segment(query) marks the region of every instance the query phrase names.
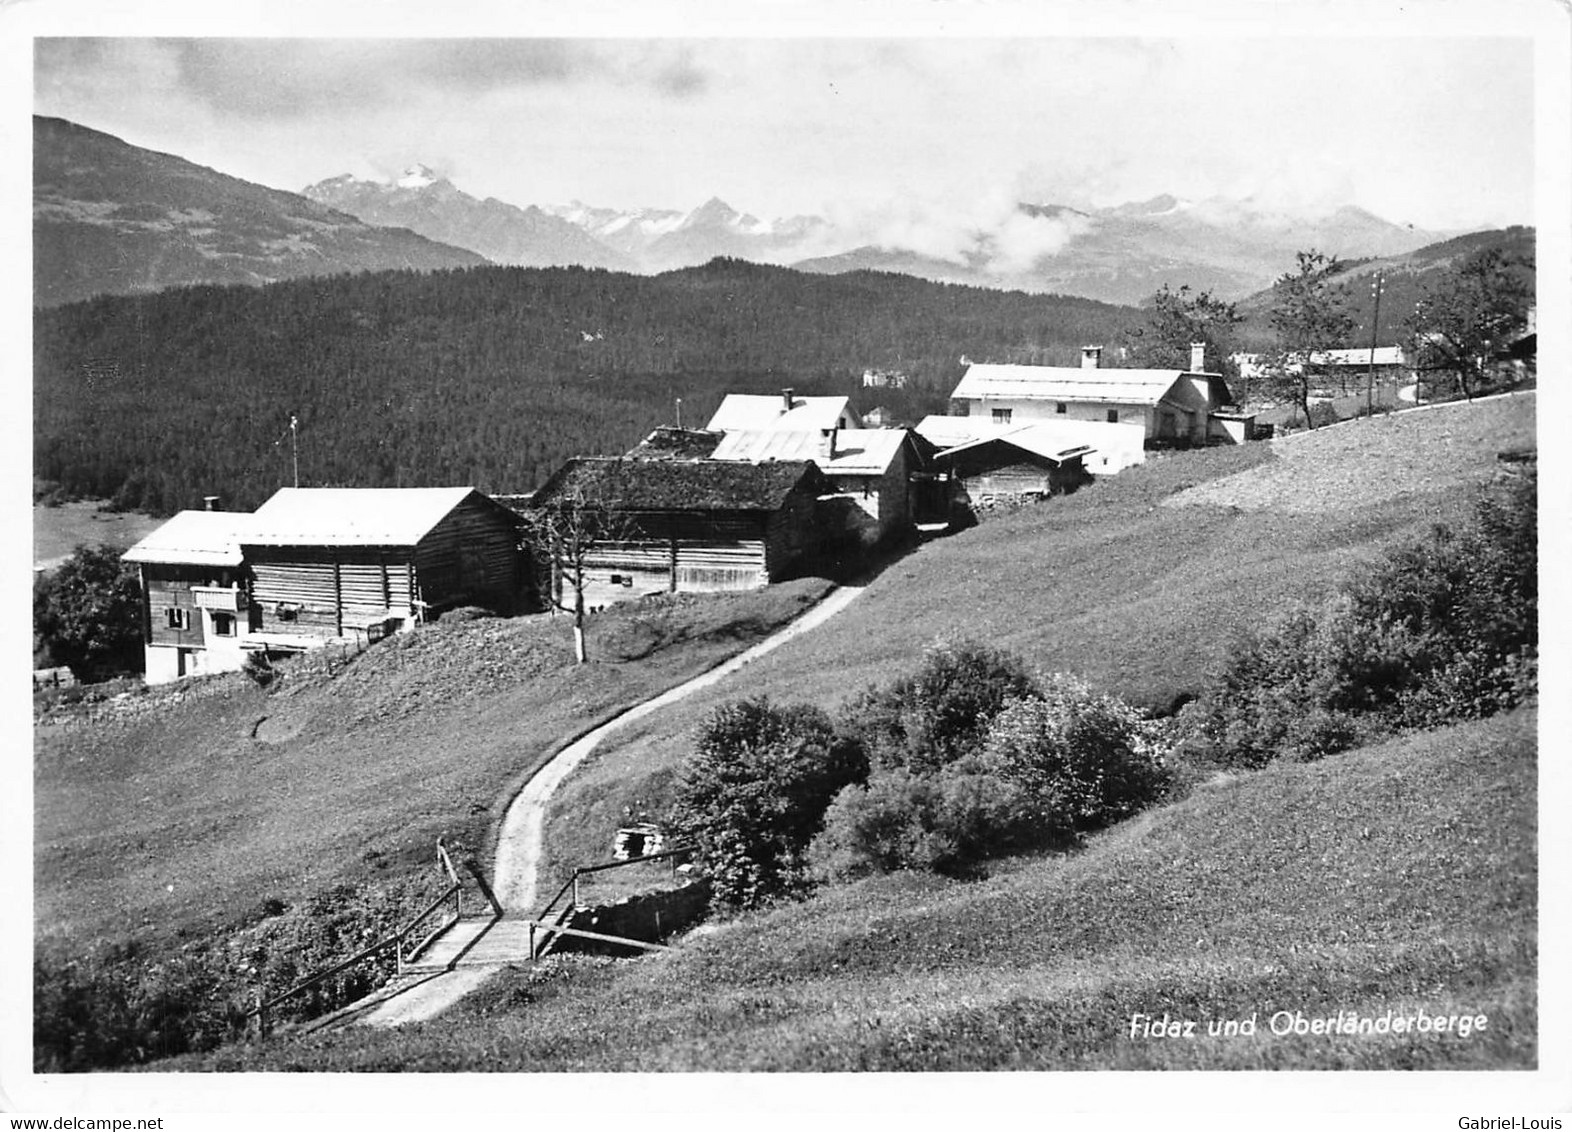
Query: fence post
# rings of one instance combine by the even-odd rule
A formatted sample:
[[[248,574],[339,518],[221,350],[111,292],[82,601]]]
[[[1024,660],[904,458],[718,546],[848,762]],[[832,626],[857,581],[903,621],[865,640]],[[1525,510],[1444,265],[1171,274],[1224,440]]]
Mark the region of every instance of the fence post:
[[[535,923],[532,919],[529,923],[529,956],[531,963],[536,959],[535,928]]]
[[[573,906],[576,910],[580,902],[579,895],[579,872],[576,870],[573,875],[572,882],[573,886],[572,895]]]

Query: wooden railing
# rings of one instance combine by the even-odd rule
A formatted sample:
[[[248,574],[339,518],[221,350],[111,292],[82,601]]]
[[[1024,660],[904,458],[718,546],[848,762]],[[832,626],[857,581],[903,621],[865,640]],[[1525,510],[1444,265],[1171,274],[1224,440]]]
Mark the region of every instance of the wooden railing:
[[[441,838],[436,845],[439,865],[450,881],[449,885],[419,913],[396,931],[337,964],[316,973],[267,1000],[258,995],[258,1005],[247,1016],[257,1018],[259,1032],[264,1036],[269,1032],[272,1014],[280,1004],[313,988],[358,964],[392,948],[395,956],[395,971],[401,973],[405,964],[413,961],[440,935],[462,917],[461,897],[463,885]],[[405,943],[417,929],[451,902],[451,913],[428,931],[414,946],[406,951]],[[501,918],[502,909],[488,885],[472,863],[465,863],[493,910],[494,918]]]
[[[576,868],[558,892],[529,924],[529,951],[531,960],[541,957],[563,936],[576,936],[656,950],[665,950],[663,946],[562,927],[579,906],[579,879],[587,875],[663,859],[672,859],[674,871],[677,858],[693,852],[692,845],[678,845],[664,851],[629,859]],[[570,892],[572,899],[559,909],[558,905]]]

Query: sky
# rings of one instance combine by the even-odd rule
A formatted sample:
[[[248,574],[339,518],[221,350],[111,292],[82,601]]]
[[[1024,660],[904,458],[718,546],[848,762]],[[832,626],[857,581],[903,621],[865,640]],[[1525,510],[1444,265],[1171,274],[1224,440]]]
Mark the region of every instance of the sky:
[[[1189,199],[1252,198],[1269,208],[1308,213],[1353,203],[1395,222],[1444,231],[1534,221],[1534,56],[1528,37],[1413,34],[1421,26],[1385,25],[1377,34],[1322,38],[1277,34],[1259,24],[1218,34],[1004,36],[983,34],[473,38],[40,37],[34,41],[33,108],[265,185],[293,191],[342,173],[385,180],[422,161],[471,194],[516,203],[690,209],[715,196],[762,219],[816,213],[850,226],[906,227],[916,245],[935,214],[983,227],[1005,223],[1017,201],[1101,207],[1168,193]]]

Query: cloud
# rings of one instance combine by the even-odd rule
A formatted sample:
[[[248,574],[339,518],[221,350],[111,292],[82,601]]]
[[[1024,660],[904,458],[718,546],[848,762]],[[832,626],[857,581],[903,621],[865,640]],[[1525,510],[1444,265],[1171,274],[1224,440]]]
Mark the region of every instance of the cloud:
[[[35,71],[39,91],[92,81],[134,89],[154,75],[174,93],[217,113],[255,120],[290,121],[322,114],[350,114],[480,98],[490,94],[583,84],[639,89],[667,99],[687,100],[708,92],[715,78],[690,45],[665,41],[622,41],[579,39],[499,39],[354,40],[265,38],[176,38],[125,40],[72,38],[38,40]]]
[[[831,230],[820,239],[840,246],[837,250],[870,245],[893,251],[903,251],[1008,278],[1028,273],[1042,261],[1063,251],[1075,238],[1092,230],[1093,220],[1069,211],[1039,216],[1023,211],[1015,193],[997,192],[980,196],[955,193],[926,196],[906,195],[831,207],[829,211]]]

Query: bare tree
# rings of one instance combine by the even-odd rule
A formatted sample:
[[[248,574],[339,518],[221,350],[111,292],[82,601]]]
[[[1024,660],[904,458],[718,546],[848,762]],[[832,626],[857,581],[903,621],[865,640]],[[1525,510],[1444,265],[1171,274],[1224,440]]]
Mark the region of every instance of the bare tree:
[[[576,662],[587,663],[585,590],[588,581],[590,560],[596,553],[629,540],[637,531],[629,516],[618,508],[622,475],[621,461],[613,461],[608,469],[579,463],[570,469],[568,482],[556,490],[548,484],[545,497],[527,513],[524,523],[526,541],[546,580],[545,597],[552,610],[572,614]]]

